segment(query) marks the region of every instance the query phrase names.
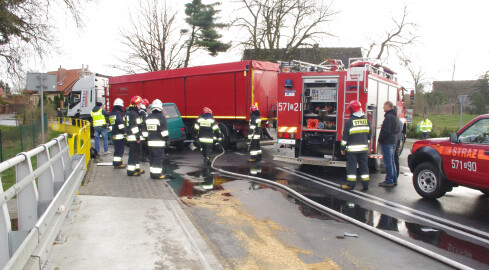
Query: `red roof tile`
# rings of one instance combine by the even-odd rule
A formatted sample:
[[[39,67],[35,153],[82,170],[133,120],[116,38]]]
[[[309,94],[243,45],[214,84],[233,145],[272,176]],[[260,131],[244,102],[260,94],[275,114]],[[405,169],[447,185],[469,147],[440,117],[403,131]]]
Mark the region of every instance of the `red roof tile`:
[[[71,90],[76,82],[80,79],[81,74],[80,73],[81,69],[66,70],[66,69],[60,67],[57,71],[51,71],[47,73],[50,74],[56,74],[57,76],[57,87],[56,91],[61,92],[63,92],[64,95],[68,95]]]

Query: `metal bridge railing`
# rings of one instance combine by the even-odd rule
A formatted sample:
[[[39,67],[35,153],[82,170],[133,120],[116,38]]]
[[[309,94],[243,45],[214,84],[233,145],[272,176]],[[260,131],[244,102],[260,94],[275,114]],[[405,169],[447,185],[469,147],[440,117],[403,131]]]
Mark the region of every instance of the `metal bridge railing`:
[[[49,124],[52,130],[54,130],[68,133],[73,136],[68,139],[68,143],[71,155],[77,154],[81,154],[85,155],[86,161],[86,167],[90,159],[90,149],[91,145],[90,134],[90,121],[75,118],[71,118],[51,117]]]
[[[66,133],[27,152],[20,153],[15,157],[0,163],[0,173],[10,168],[15,167],[16,184],[4,192],[0,184],[0,266],[4,269],[42,269],[47,263],[49,252],[59,232],[67,214],[70,209],[82,180],[86,172],[84,155],[75,155],[70,157]],[[18,230],[13,232],[10,215],[6,203],[17,195]],[[37,157],[37,168],[33,169],[31,161],[32,157]]]

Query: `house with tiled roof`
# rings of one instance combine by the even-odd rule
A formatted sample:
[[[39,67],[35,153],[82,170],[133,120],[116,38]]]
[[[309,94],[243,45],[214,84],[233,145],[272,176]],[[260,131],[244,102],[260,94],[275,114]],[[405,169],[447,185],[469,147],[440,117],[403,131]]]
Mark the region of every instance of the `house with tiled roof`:
[[[5,93],[3,88],[1,86],[0,88],[0,97],[3,99],[7,98],[7,95]]]
[[[82,65],[82,69],[72,69],[70,70],[63,68],[60,66],[57,71],[50,71],[46,73],[51,74],[55,74],[57,77],[57,85],[55,90],[46,90],[42,92],[49,100],[54,100],[54,97],[62,93],[65,98],[68,96],[76,82],[82,77],[90,73],[88,66]],[[35,104],[37,104],[39,100],[39,92],[35,91],[24,91],[28,94],[32,94],[30,100]]]
[[[251,49],[245,49],[243,56],[243,60],[258,60],[275,62],[280,61],[285,61],[298,60],[314,64],[319,64],[329,59],[334,59],[341,60],[346,68],[348,65],[348,60],[351,58],[362,58],[362,52],[360,47],[313,47],[311,48],[298,48],[289,56],[284,59],[286,53],[285,49],[272,50],[266,49],[261,49],[257,50]]]

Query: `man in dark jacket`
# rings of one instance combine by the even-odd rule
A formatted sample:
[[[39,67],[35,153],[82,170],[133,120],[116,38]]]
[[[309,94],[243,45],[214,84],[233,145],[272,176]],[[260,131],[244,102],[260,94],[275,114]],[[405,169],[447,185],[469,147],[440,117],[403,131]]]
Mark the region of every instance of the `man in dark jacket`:
[[[384,162],[387,174],[384,182],[379,183],[379,186],[388,187],[392,187],[397,185],[397,174],[394,159],[394,153],[397,141],[397,135],[399,128],[399,120],[395,111],[393,108],[394,106],[391,101],[385,101],[383,108],[385,113],[385,117],[382,125],[378,140],[381,147]]]
[[[112,138],[114,146],[114,150],[113,163],[114,168],[124,168],[127,166],[123,162],[122,158],[124,153],[124,142],[125,124],[123,114],[122,112],[123,108],[123,103],[122,99],[118,98],[114,101],[114,105],[109,117],[110,122],[111,126]]]

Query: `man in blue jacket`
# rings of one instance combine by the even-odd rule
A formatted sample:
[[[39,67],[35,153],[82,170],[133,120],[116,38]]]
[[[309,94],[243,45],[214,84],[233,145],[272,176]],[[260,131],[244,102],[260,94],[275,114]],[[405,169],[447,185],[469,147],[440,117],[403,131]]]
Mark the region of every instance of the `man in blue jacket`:
[[[393,109],[394,105],[391,101],[385,101],[383,108],[385,113],[385,117],[382,125],[378,140],[381,147],[384,162],[386,170],[386,176],[384,182],[379,183],[379,186],[386,187],[392,187],[397,185],[397,174],[394,159],[394,152],[396,147],[397,139],[397,135],[399,128],[399,119],[397,116],[396,111]]]

